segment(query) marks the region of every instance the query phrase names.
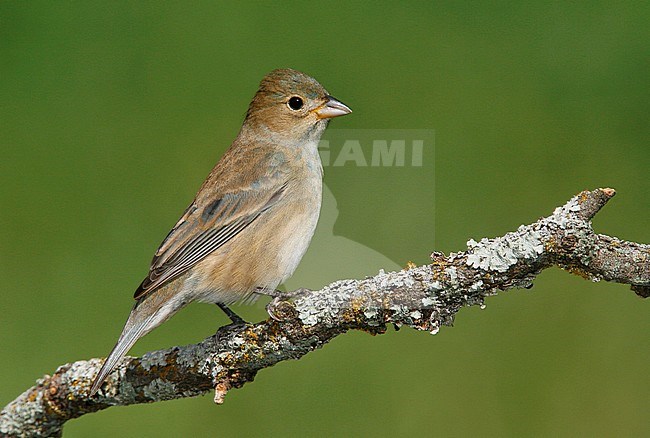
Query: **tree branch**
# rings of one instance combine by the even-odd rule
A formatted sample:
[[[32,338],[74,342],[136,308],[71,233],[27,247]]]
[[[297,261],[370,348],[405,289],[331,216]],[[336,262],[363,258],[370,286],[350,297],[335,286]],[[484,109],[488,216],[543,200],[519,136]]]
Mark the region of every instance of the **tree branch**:
[[[302,293],[292,302],[274,301],[270,310],[274,317],[256,324],[222,327],[217,333],[198,344],[147,353],[140,358],[126,357],[94,398],[88,399],[88,392],[93,378],[102,362],[99,358],[60,366],[52,376],[47,375],[4,408],[0,416],[0,434],[26,436],[59,436],[67,420],[116,405],[127,405],[195,396],[214,389],[216,403],[222,403],[227,392],[253,380],[258,371],[284,360],[297,359],[349,330],[360,330],[375,334],[384,333],[388,323],[437,333],[441,325],[451,325],[457,312],[464,306],[483,305],[484,297],[515,287],[531,288],[533,279],[544,269],[555,265],[593,281],[604,280],[627,284],[641,297],[650,297],[650,245],[628,242],[593,232],[590,220],[616,193],[612,188],[581,192],[547,217],[501,237],[468,242],[468,250],[447,256],[434,251],[431,264],[378,275],[361,280],[336,281],[320,290]]]

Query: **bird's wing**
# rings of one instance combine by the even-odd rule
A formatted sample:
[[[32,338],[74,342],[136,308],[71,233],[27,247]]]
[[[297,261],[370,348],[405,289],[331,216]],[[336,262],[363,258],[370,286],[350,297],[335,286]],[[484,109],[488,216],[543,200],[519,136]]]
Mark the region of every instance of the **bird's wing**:
[[[168,235],[154,255],[149,274],[135,292],[134,298],[138,299],[183,274],[211,253],[233,238],[280,200],[287,186],[287,181],[274,178],[263,178],[247,186],[247,190],[239,190],[223,193],[223,190],[216,190],[217,194],[197,197]]]

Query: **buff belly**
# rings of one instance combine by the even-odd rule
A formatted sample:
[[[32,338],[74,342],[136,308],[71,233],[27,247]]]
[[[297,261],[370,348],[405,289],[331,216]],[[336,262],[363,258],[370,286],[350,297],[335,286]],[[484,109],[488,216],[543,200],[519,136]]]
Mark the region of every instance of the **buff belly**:
[[[231,241],[207,257],[194,268],[191,275],[185,279],[180,296],[186,302],[194,301],[230,303],[253,300],[258,296],[252,293],[259,288],[272,290],[292,275],[307,249],[315,230],[320,211],[320,190],[316,196],[292,202],[291,206],[278,209],[289,213],[285,215],[269,210],[267,217],[261,217],[244,230]],[[318,203],[315,207],[309,203]]]

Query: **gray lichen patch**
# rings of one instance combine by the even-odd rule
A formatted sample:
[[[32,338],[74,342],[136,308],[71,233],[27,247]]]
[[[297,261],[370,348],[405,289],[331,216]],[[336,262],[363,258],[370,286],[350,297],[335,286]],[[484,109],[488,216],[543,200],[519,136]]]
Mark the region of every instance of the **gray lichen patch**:
[[[299,318],[304,325],[311,326],[320,323],[334,323],[342,309],[349,308],[353,291],[357,289],[359,281],[353,280],[337,281],[324,288],[319,292],[296,300],[295,305]]]
[[[505,236],[492,239],[483,238],[480,242],[470,239],[467,243],[469,251],[466,262],[468,266],[486,271],[506,272],[511,267],[523,259],[531,259],[543,253],[544,249],[542,242],[540,233],[529,227],[521,226],[517,232],[505,234]]]
[[[116,380],[116,384],[108,385],[109,391],[105,394],[109,400],[113,399],[121,404],[132,404],[136,400],[137,392],[132,382],[125,378],[126,374],[126,370],[124,368],[118,369],[120,373],[116,377],[114,372],[107,380],[112,379]]]
[[[353,280],[338,281],[324,288],[320,292],[296,299],[295,305],[300,321],[307,326],[312,326],[320,323],[328,325],[338,324],[341,314],[348,311],[353,313],[363,308],[361,312],[366,319],[366,323],[371,326],[376,326],[386,322],[381,319],[382,311],[389,310],[394,314],[392,320],[397,320],[408,315],[408,307],[401,303],[394,302],[391,296],[400,291],[412,289],[419,282],[423,283],[431,277],[429,267],[418,267],[389,273],[381,269],[377,275],[361,281]],[[436,281],[436,288],[441,285]]]
[[[453,284],[455,283],[458,277],[457,272],[457,268],[453,266],[450,266],[444,270],[445,274],[449,277],[449,282]]]
[[[94,377],[102,362],[97,359],[86,361],[78,361],[68,365],[59,368],[56,373],[60,374],[62,377],[62,383],[66,385],[70,389],[72,394],[83,394],[86,390]]]
[[[190,346],[185,349],[178,349],[178,353],[176,359],[176,363],[181,366],[186,367],[191,367],[195,366],[199,362],[197,357],[202,357],[201,354],[205,355],[205,351],[197,346]]]
[[[421,302],[424,308],[432,307],[438,304],[440,304],[440,302],[434,297],[433,297],[428,296],[421,299]]]
[[[143,357],[140,362],[142,367],[146,370],[150,370],[155,367],[158,367],[167,365],[167,361],[168,353],[166,350],[157,351],[151,352],[144,356]]]
[[[158,400],[170,400],[176,398],[175,395],[177,391],[176,389],[176,385],[168,381],[160,379],[154,379],[147,385],[143,388],[143,392],[145,397],[151,400],[157,399]]]
[[[569,228],[589,228],[588,224],[576,214],[581,211],[580,199],[582,195],[572,197],[565,205],[555,209],[552,215],[529,226],[521,225],[517,231],[492,239],[482,238],[479,243],[472,239],[467,242],[468,250],[467,265],[473,268],[496,272],[505,272],[521,260],[528,260],[533,259],[544,252],[543,240],[553,230],[558,228],[562,230]]]
[[[547,220],[553,222],[558,225],[561,229],[566,229],[569,224],[575,217],[574,213],[579,212],[581,209],[579,202],[579,196],[575,196],[562,206],[556,208],[551,216]]]

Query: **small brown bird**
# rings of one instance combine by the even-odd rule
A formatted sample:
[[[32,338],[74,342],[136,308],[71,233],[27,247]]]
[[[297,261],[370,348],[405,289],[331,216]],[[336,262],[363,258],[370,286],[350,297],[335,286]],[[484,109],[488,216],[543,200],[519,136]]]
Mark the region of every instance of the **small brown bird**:
[[[226,306],[230,303],[253,300],[259,294],[273,294],[276,287],[292,275],[310,243],[320,213],[322,184],[322,167],[317,148],[318,142],[330,118],[350,114],[350,108],[334,98],[314,79],[298,71],[279,68],[264,77],[251,103],[238,136],[210,173],[190,205],[157,250],[152,261],[149,274],[135,292],[135,303],[117,343],[95,378],[90,392],[91,396],[97,392],[107,376],[137,340],[161,324],[191,301],[217,303],[236,324],[243,321]]]

